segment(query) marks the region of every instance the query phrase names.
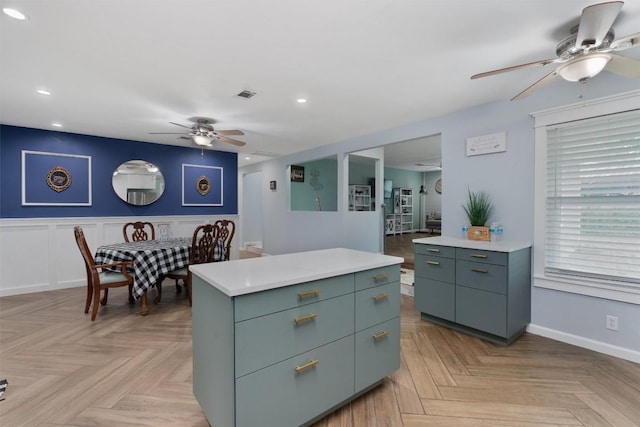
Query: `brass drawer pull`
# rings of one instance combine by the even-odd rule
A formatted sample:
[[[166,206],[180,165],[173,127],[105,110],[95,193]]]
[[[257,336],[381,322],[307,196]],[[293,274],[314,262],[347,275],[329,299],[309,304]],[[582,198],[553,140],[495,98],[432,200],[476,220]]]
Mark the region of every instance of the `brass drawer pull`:
[[[382,293],[384,294],[380,294],[373,296],[374,301],[377,302],[387,299],[388,299],[389,295],[388,293]]]
[[[479,273],[485,273],[485,274],[489,272],[489,271],[485,269],[480,269],[475,268],[471,269],[471,271]]]
[[[296,366],[295,369],[295,373],[298,374],[302,373],[306,370],[314,367],[319,364],[319,360],[315,359],[300,366]]]
[[[305,322],[313,320],[318,317],[318,314],[314,313],[312,313],[307,315],[295,318],[294,321],[296,324],[297,325],[298,325]]]
[[[383,331],[372,336],[373,340],[376,341],[377,341],[388,336],[390,334],[389,331]]]
[[[434,261],[427,261],[427,264],[436,266],[441,264],[439,263],[441,262]]]
[[[429,252],[436,253],[440,253],[440,250],[438,249],[430,249],[432,248],[426,250]]]
[[[388,275],[385,273],[381,274],[378,274],[373,276],[373,280],[376,281],[386,280],[388,279]]]
[[[479,254],[470,254],[471,257],[475,258],[479,258],[486,259],[487,257],[487,255]]]
[[[319,289],[316,289],[312,290],[304,292],[300,292],[297,294],[299,299],[302,299],[310,297],[319,296],[320,292],[320,290]]]

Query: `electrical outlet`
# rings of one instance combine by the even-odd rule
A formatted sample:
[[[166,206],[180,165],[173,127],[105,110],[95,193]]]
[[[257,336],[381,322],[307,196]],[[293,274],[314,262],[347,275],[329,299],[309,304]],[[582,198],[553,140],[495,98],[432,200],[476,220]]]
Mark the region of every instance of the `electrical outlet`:
[[[606,318],[606,328],[612,330],[617,331],[618,329],[618,318],[617,316],[607,315]]]

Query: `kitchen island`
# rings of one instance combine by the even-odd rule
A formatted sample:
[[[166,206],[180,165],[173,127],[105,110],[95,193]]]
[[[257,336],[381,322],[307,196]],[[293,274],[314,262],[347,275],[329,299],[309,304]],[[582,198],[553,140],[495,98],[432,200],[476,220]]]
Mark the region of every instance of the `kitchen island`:
[[[531,292],[531,244],[527,242],[504,241],[498,242],[477,241],[447,237],[413,239],[415,250],[414,306],[421,314],[422,319],[458,330],[500,344],[510,344],[524,332],[530,320]]]
[[[293,426],[308,425],[377,385],[400,366],[400,265],[404,259],[375,253],[338,248],[190,266],[193,277],[193,392],[212,427]]]

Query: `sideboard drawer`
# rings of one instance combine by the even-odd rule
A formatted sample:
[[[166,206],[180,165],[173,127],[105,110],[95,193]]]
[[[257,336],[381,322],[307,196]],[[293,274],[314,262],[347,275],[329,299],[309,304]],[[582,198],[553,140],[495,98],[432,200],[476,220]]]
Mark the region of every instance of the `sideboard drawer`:
[[[452,283],[446,283],[424,278],[422,278],[414,284],[414,307],[419,311],[437,317],[451,321],[455,321],[455,298],[456,286]]]
[[[508,259],[508,253],[501,252],[497,252],[485,250],[479,250],[464,248],[456,248],[456,259],[461,260],[493,264],[506,266]]]
[[[235,425],[244,427],[261,426],[297,427],[350,397],[354,392],[354,336],[352,335],[247,375],[236,380],[236,420]],[[306,365],[307,369],[300,369]]]
[[[389,375],[400,367],[400,316],[356,333],[355,336],[355,358],[358,362],[355,368],[355,391],[357,392],[379,381],[381,377]]]
[[[459,285],[495,292],[503,294],[507,294],[507,268],[503,266],[465,261],[458,261],[456,265],[456,283]]]
[[[447,258],[455,258],[455,253],[456,248],[454,247],[434,245],[424,244],[415,244],[415,254],[431,255],[436,256]]]
[[[440,281],[453,283],[455,280],[455,259],[438,257],[430,255],[416,255],[415,262],[415,275],[418,276]]]
[[[395,282],[400,280],[400,264],[390,266],[372,269],[355,273],[355,289],[356,291]]]
[[[456,322],[463,325],[502,337],[506,337],[507,327],[507,299],[506,295],[475,289],[459,286],[456,289]]]
[[[358,331],[390,319],[396,316],[400,309],[400,283],[397,282],[356,292],[355,297],[355,308],[357,315],[355,321],[355,330]]]
[[[255,293],[239,296],[234,299],[234,315],[235,321],[241,321],[300,306],[354,292],[354,274],[344,275],[275,289],[259,293]]]
[[[240,377],[277,362],[320,346],[348,335],[354,332],[354,293],[338,297],[244,321],[235,323],[235,352],[236,356],[235,377]]]

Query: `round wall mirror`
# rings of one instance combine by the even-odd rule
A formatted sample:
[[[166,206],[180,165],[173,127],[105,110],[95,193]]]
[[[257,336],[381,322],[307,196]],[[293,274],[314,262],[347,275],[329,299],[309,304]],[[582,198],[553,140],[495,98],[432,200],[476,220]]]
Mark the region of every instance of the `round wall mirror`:
[[[148,205],[154,202],[163,194],[165,186],[164,178],[158,167],[151,163],[143,160],[131,160],[121,164],[113,173],[112,182],[113,189],[120,199],[132,205],[141,206]]]

